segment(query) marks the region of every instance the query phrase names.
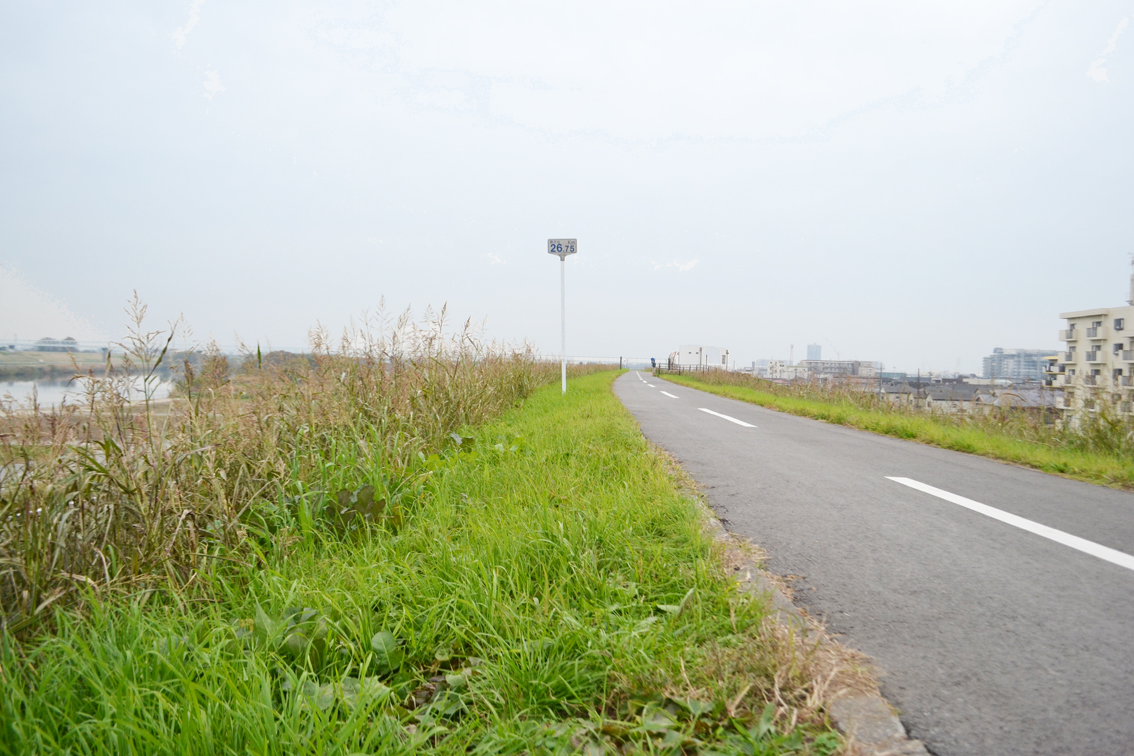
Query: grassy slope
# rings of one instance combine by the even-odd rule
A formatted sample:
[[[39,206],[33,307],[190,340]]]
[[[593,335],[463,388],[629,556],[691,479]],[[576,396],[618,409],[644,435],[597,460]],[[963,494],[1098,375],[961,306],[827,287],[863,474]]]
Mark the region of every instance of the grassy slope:
[[[1088,482],[1128,489],[1134,488],[1134,460],[1063,449],[1055,449],[978,429],[956,427],[935,421],[933,417],[864,410],[844,403],[828,403],[820,401],[777,396],[746,387],[705,384],[692,376],[664,375],[665,379],[678,384],[781,411],[882,434],[929,444],[944,448],[988,457]]]
[[[498,422],[476,431],[476,451],[433,461],[434,477],[398,532],[375,530],[347,542],[312,536],[283,548],[260,569],[234,567],[228,581],[212,587],[221,600],[182,607],[113,605],[82,619],[62,614],[56,634],[20,647],[1,637],[0,753],[205,754],[555,752],[589,740],[635,744],[656,753],[663,738],[694,751],[690,736],[715,744],[716,753],[830,752],[838,740],[822,728],[781,725],[809,694],[805,665],[767,621],[765,603],[739,595],[716,565],[693,503],[681,495],[664,462],[650,450],[610,389],[613,373],[576,379],[567,398],[547,387]],[[283,620],[289,607],[311,607],[315,615],[290,629]],[[397,650],[383,642],[382,630],[398,641]],[[413,709],[413,695],[433,702]]]

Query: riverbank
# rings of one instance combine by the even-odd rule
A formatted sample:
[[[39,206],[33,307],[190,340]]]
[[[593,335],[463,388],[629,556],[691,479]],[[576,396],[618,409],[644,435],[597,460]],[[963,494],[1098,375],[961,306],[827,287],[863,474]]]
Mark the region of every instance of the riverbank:
[[[104,368],[106,364],[106,354],[88,352],[0,351],[0,381],[35,380],[66,380],[78,373],[84,373],[89,370]]]

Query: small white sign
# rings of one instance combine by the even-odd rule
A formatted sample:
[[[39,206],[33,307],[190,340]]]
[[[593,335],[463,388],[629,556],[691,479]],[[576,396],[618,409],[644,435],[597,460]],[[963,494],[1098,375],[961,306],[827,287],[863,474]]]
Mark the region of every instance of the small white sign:
[[[577,253],[577,239],[548,239],[548,254],[557,255],[562,261],[568,255]]]

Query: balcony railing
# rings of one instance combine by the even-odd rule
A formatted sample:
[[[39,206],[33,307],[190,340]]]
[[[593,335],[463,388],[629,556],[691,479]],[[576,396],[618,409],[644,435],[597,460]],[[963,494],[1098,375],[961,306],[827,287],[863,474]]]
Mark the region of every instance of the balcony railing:
[[[1134,362],[1134,350],[1130,350],[1126,351],[1121,351],[1121,360],[1129,362]]]
[[[1085,385],[1094,386],[1098,385],[1096,376],[1085,376],[1084,381]]]
[[[1062,358],[1064,362],[1074,362],[1075,358],[1075,353],[1070,351],[1062,352]]]
[[[1078,337],[1078,332],[1074,329],[1066,329],[1061,331],[1060,329],[1058,339],[1065,341],[1076,340]]]
[[[1118,376],[1118,381],[1120,386],[1125,387],[1130,387],[1134,386],[1134,376]]]
[[[1100,326],[1098,327],[1093,327],[1085,329],[1086,331],[1086,337],[1090,339],[1102,339],[1106,337],[1106,326]]]
[[[1095,363],[1104,362],[1106,361],[1104,354],[1101,350],[1096,350],[1085,353],[1087,362]]]

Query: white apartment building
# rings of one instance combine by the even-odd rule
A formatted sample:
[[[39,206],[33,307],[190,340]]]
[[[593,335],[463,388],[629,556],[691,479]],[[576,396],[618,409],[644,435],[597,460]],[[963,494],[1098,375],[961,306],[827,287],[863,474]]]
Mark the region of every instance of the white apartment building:
[[[801,361],[800,365],[806,368],[811,374],[819,376],[848,376],[873,377],[877,374],[873,362],[850,360],[846,361],[811,359]]]
[[[767,377],[774,380],[789,380],[808,379],[810,374],[807,368],[801,365],[791,365],[785,361],[777,360],[771,360],[768,362]]]
[[[729,362],[729,350],[711,346],[699,345],[681,345],[678,350],[670,355],[670,361],[672,365],[686,367],[723,368],[727,369]]]
[[[1068,326],[1059,332],[1059,338],[1066,343],[1066,348],[1053,363],[1051,369],[1052,385],[1064,387],[1063,409],[1065,419],[1074,422],[1084,412],[1097,411],[1100,402],[1114,403],[1123,414],[1131,412],[1131,391],[1134,385],[1134,305],[1068,312],[1060,314]],[[1134,301],[1134,276],[1132,276],[1131,297]]]

